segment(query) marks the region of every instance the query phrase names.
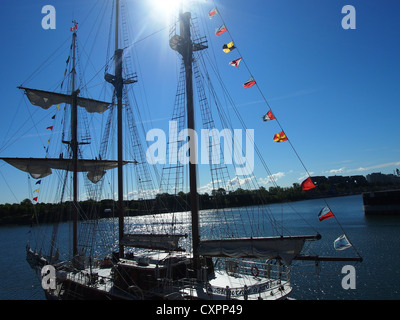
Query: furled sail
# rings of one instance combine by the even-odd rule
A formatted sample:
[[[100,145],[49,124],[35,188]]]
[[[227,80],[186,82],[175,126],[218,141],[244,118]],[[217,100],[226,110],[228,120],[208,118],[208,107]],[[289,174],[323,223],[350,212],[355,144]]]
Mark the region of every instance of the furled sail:
[[[48,109],[53,105],[62,104],[60,103],[72,104],[73,96],[65,94],[57,93],[47,91],[18,87],[21,89],[25,90],[25,93],[32,104],[40,107],[44,109]],[[110,103],[96,100],[79,97],[77,97],[77,104],[80,106],[85,108],[87,112],[92,113],[102,113],[107,110]]]
[[[54,159],[46,158],[0,158],[1,159],[18,169],[22,171],[27,172],[35,179],[40,179],[52,174],[52,169],[56,169],[69,171],[73,171],[73,159],[53,158]],[[118,166],[118,162],[109,160],[88,160],[78,159],[78,165],[77,172],[88,172],[87,176],[90,181],[96,183],[100,180],[107,170],[115,168]],[[124,165],[131,161],[124,161],[123,164]]]
[[[122,244],[125,246],[140,248],[161,250],[176,251],[184,251],[184,249],[180,248],[178,244],[180,238],[188,236],[186,235],[181,235],[159,234],[125,234],[122,240]]]
[[[296,257],[301,251],[306,240],[319,240],[320,234],[315,236],[276,237],[254,238],[242,238],[219,240],[205,240],[200,242],[199,249],[199,254],[204,256],[217,257],[245,258],[268,259],[274,259],[279,258],[283,259],[286,264],[290,264],[294,257]]]

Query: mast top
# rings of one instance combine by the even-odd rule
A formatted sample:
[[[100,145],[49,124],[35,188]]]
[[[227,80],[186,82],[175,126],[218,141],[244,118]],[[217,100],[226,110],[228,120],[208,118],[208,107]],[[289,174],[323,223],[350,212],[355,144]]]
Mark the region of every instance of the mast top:
[[[73,25],[70,29],[70,31],[74,33],[75,34],[76,34],[78,27],[78,22],[76,20],[72,20]]]

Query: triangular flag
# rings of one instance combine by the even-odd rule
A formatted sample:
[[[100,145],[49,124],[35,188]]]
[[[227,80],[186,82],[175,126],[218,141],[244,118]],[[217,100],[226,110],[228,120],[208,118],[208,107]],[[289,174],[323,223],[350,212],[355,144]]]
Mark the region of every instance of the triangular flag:
[[[56,115],[53,115],[51,119],[55,119]]]
[[[39,180],[34,184],[38,185],[36,184],[41,184],[41,180]]]
[[[350,247],[351,247],[351,243],[350,243],[345,235],[342,235],[334,241],[334,246],[335,250],[344,250]]]
[[[51,139],[49,137],[48,142],[49,145]]]
[[[39,197],[34,197],[33,200],[37,202],[38,198]]]
[[[229,53],[230,52],[236,48],[234,45],[233,41],[229,42],[231,43],[225,44],[223,46],[223,50],[225,53]]]
[[[45,129],[48,129],[53,130],[53,126],[50,126]]]
[[[237,59],[230,62],[229,61],[229,65],[236,67],[238,67],[242,59],[243,58],[239,58]]]
[[[275,117],[271,111],[270,109],[263,117],[263,121],[267,121],[275,119]]]
[[[210,19],[213,18],[214,15],[218,14],[218,12],[216,8],[213,8],[209,13],[209,17]]]
[[[256,82],[252,76],[248,81],[243,84],[244,88],[249,88],[256,84]]]
[[[316,187],[312,181],[310,177],[308,178],[301,183],[302,190],[306,191],[312,189]]]
[[[334,217],[333,213],[332,212],[328,206],[325,206],[319,213],[318,215],[319,221],[323,221],[328,219]]]
[[[56,106],[59,111],[60,109],[59,105],[58,104],[57,106]]]
[[[226,29],[225,25],[220,26],[222,27],[217,28],[215,34],[218,36],[226,32],[227,31],[227,27]]]
[[[39,193],[39,190],[41,189],[37,189],[32,192],[35,192]]]
[[[285,133],[283,132],[285,131],[281,131],[280,133],[274,135],[274,141],[279,143],[282,142],[287,141],[288,139]]]

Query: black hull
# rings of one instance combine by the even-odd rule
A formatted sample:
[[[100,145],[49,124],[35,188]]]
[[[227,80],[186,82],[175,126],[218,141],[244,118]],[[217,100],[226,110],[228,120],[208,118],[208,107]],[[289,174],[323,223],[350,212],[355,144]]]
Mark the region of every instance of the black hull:
[[[123,295],[123,293],[113,292],[112,291],[108,292],[101,290],[69,280],[63,281],[61,293],[57,294],[51,291],[45,290],[45,295],[47,300],[100,300],[137,300],[132,296]]]
[[[365,215],[374,215],[378,216],[387,215],[400,215],[400,190],[390,190],[388,191],[368,192],[362,194]]]

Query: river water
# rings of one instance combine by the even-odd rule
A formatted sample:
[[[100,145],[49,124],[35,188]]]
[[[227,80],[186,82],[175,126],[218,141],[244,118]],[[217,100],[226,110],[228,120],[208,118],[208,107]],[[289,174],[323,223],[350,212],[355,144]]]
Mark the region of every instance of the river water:
[[[314,262],[295,262],[291,272],[291,277],[293,288],[291,297],[300,300],[395,300],[400,299],[400,271],[398,267],[400,260],[398,249],[400,245],[400,217],[365,217],[362,205],[362,199],[360,195],[351,196],[332,198],[328,200],[329,205],[340,222],[341,228],[331,219],[319,222],[317,216],[321,206],[321,200],[310,200],[296,202],[289,204],[302,214],[301,219],[297,217],[285,219],[285,228],[290,228],[293,234],[309,234],[302,219],[307,221],[322,234],[322,239],[314,245],[310,252],[322,255],[332,255],[333,247],[333,241],[342,234],[342,227],[356,249],[363,259],[362,263],[353,264],[355,289],[344,289],[341,282],[348,274],[342,272],[342,267],[351,263],[336,262],[323,262],[316,266]],[[30,230],[30,226],[2,226],[0,230],[0,300],[44,300],[44,295],[38,278],[25,260],[25,248]],[[354,255],[353,247],[343,251],[343,256]],[[271,206],[278,210],[279,204]]]

